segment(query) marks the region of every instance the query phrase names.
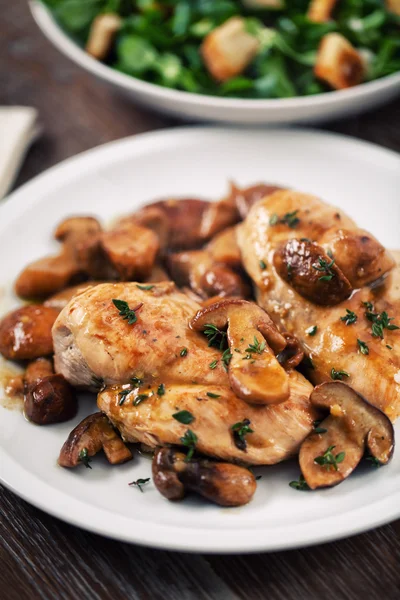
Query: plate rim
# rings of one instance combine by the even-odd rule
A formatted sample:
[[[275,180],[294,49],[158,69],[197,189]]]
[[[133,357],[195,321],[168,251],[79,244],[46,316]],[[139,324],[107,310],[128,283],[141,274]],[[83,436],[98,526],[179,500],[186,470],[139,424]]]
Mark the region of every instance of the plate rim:
[[[47,7],[39,0],[29,0],[29,6],[35,21],[42,32],[54,45],[61,52],[82,68],[97,76],[104,81],[114,84],[120,88],[167,101],[184,102],[194,107],[201,105],[208,108],[247,111],[245,110],[292,110],[297,108],[310,109],[325,105],[329,106],[336,103],[366,98],[378,91],[383,91],[394,88],[400,89],[400,71],[375,80],[366,82],[350,88],[323,93],[310,96],[296,96],[292,98],[263,98],[257,99],[220,97],[188,92],[165,87],[119,72],[88,55],[58,24]]]
[[[97,534],[127,542],[168,550],[230,554],[285,550],[328,542],[357,534],[382,525],[400,517],[400,490],[370,503],[366,507],[358,507],[343,515],[331,517],[336,526],[331,526],[327,534],[323,525],[328,520],[312,521],[312,530],[307,532],[309,522],[273,528],[260,525],[252,536],[244,536],[243,532],[251,528],[236,530],[232,528],[219,530],[217,538],[210,536],[210,530],[191,529],[187,527],[177,530],[176,524],[149,526],[146,520],[144,527],[139,520],[112,512],[78,499],[42,480],[38,483],[38,478],[11,457],[4,448],[0,448],[0,481],[10,490],[31,504],[53,516]],[[0,207],[0,218],[5,225],[9,219],[15,218],[24,208],[39,201],[44,193],[54,191],[60,186],[71,180],[71,174],[78,177],[86,168],[90,171],[94,165],[120,160],[114,156],[130,147],[133,153],[140,153],[143,148],[149,150],[177,143],[177,137],[193,139],[193,130],[196,130],[197,137],[226,135],[241,136],[269,134],[297,138],[305,135],[311,138],[345,143],[352,151],[358,151],[362,148],[375,158],[393,161],[400,167],[400,155],[394,151],[350,136],[307,128],[268,128],[258,129],[196,125],[154,131],[115,140],[73,156],[57,164],[26,183],[10,195]],[[352,519],[357,512],[357,519]]]

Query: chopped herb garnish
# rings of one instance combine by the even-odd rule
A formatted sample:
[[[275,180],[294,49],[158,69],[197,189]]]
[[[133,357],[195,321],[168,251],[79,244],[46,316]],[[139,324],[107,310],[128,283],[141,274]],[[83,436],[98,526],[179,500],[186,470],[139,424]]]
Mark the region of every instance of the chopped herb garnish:
[[[229,364],[232,357],[232,355],[229,349],[229,348],[223,352],[222,357],[221,359],[223,364],[223,367],[227,372]]]
[[[305,367],[314,370],[315,368],[314,362],[310,356],[306,356],[303,358],[302,365]]]
[[[374,310],[373,303],[368,301],[364,302],[362,302],[362,304],[368,311],[372,311]]]
[[[318,259],[318,264],[313,264],[312,267],[318,271],[325,274],[318,278],[319,281],[328,281],[332,280],[335,274],[331,269],[335,262],[335,259],[332,259],[329,263],[324,259],[320,257]]]
[[[148,291],[154,288],[156,286],[152,285],[143,285],[137,284],[136,287],[141,290],[146,291]]]
[[[214,369],[215,369],[218,363],[218,360],[216,360],[212,361],[209,365],[209,368],[213,370]]]
[[[372,322],[372,335],[379,338],[383,339],[384,335],[384,329],[391,331],[400,329],[400,327],[390,322],[394,320],[394,317],[390,318],[385,310],[380,314],[369,311],[365,313],[366,318]]]
[[[145,394],[139,394],[135,399],[133,402],[133,405],[136,406],[137,406],[142,402],[148,399],[149,396]]]
[[[382,465],[382,463],[375,457],[370,455],[366,457],[366,460],[370,462],[371,466],[376,467],[381,467]]]
[[[191,424],[195,419],[195,418],[192,413],[186,410],[182,410],[173,414],[172,417],[179,422],[186,425]]]
[[[185,434],[180,440],[184,446],[188,448],[188,451],[185,460],[185,462],[187,462],[192,458],[195,451],[195,448],[198,441],[197,435],[192,431],[188,429]]]
[[[163,396],[165,393],[165,385],[162,383],[158,386],[157,391],[157,395],[159,396]]]
[[[333,368],[332,368],[331,372],[331,376],[332,380],[343,380],[344,377],[350,377],[350,374],[345,371],[342,370],[338,371]]]
[[[122,390],[118,395],[119,397],[120,398],[118,403],[120,406],[124,403],[127,396],[133,391],[132,388]]]
[[[363,355],[369,355],[369,348],[367,344],[361,340],[359,339],[357,339],[358,346],[360,351]]]
[[[394,349],[393,348],[393,347],[387,344],[386,343],[386,347],[390,350]]]
[[[261,270],[265,270],[267,267],[267,265],[265,261],[260,259],[259,264]]]
[[[221,395],[210,392],[207,392],[206,395],[211,398],[215,398],[216,399],[221,397],[219,396]]]
[[[132,377],[131,380],[133,387],[138,387],[143,383],[143,379],[136,377]]]
[[[112,299],[113,305],[118,309],[120,317],[121,315],[124,320],[127,320],[128,324],[131,325],[137,321],[137,317],[136,312],[144,305],[141,303],[133,309],[130,309],[128,303],[122,300],[116,299]]]
[[[233,437],[236,447],[241,450],[245,452],[247,447],[247,444],[245,438],[246,435],[254,432],[250,427],[250,420],[246,418],[246,419],[231,426],[231,429],[233,433]]]
[[[185,346],[180,352],[180,356],[183,357],[184,357],[188,354],[188,350]]]
[[[203,332],[208,339],[208,347],[215,347],[222,351],[226,347],[227,343],[227,334],[225,331],[221,330],[212,324],[206,324]]]
[[[350,325],[355,323],[356,322],[358,317],[357,316],[354,312],[348,309],[346,309],[346,316],[345,314],[342,318],[341,316],[341,321],[345,322],[346,325]]]
[[[310,489],[308,485],[305,480],[304,476],[300,475],[298,480],[291,481],[289,484],[290,487],[299,491],[305,491]]]
[[[329,247],[326,251],[326,253],[328,256],[328,257],[332,259],[333,257],[333,253],[331,249]]]
[[[306,237],[302,237],[301,239],[300,237],[300,241],[305,242],[310,242],[311,244],[311,239],[310,239]]]
[[[248,348],[244,351],[250,353],[253,353],[262,354],[266,347],[266,341],[260,342],[257,339],[255,335],[253,344],[249,344]]]
[[[140,478],[128,484],[129,486],[133,486],[137,487],[143,494],[143,490],[142,487],[150,482],[150,478]]]
[[[332,466],[337,472],[338,468],[337,465],[343,461],[345,457],[345,452],[340,452],[335,456],[331,451],[336,447],[333,445],[328,447],[326,451],[321,455],[314,458],[314,462],[319,465],[324,467],[329,470]]]
[[[272,227],[278,224],[284,224],[288,225],[292,229],[296,228],[300,221],[297,215],[299,211],[297,210],[284,214],[281,218],[276,214],[272,214],[269,220],[269,223]]]
[[[80,462],[82,462],[86,468],[92,469],[92,467],[90,465],[91,460],[88,453],[88,450],[85,446],[79,453],[78,457]]]
[[[256,481],[259,481],[262,477],[262,475],[256,475],[255,478]]]
[[[307,334],[312,337],[316,335],[318,327],[315,325],[308,328],[306,331]]]
[[[103,379],[95,376],[93,376],[92,379],[92,386],[101,391],[104,387],[105,386],[104,381]]]
[[[313,428],[313,433],[322,434],[326,433],[328,430],[326,428],[318,427],[320,426]]]
[[[279,222],[279,218],[277,214],[272,214],[269,220],[269,222],[270,226],[274,226]]]
[[[288,278],[291,279],[293,274],[293,268],[291,263],[289,263],[288,262],[287,267]]]

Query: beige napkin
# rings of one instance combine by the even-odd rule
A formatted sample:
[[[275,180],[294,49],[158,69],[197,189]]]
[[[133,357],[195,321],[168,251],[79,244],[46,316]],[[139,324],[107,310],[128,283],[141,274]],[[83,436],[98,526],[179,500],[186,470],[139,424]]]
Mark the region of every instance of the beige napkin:
[[[28,149],[31,144],[38,136],[41,130],[38,121],[38,112],[35,108],[18,106],[16,107],[0,107],[0,200],[7,194],[14,181]]]

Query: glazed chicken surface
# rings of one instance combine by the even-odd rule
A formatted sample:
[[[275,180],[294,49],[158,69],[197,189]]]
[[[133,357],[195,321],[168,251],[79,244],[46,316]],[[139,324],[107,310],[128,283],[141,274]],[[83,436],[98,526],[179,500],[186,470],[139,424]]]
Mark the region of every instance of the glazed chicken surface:
[[[148,290],[142,290],[137,283],[104,284],[88,289],[71,300],[60,314],[53,327],[56,369],[73,385],[93,387],[99,380],[108,387],[98,395],[98,405],[120,432],[126,441],[142,442],[152,447],[162,444],[179,444],[187,428],[172,418],[172,414],[181,410],[188,410],[195,417],[190,429],[199,437],[198,449],[211,456],[259,464],[273,464],[295,454],[300,444],[311,430],[316,413],[310,408],[309,399],[312,386],[301,374],[293,370],[289,371],[289,398],[284,402],[271,406],[253,406],[233,393],[230,385],[227,365],[223,362],[221,349],[209,347],[206,337],[190,328],[188,324],[200,308],[198,304],[177,290],[172,282],[157,283]],[[250,419],[254,433],[247,436],[247,453],[236,447],[230,427],[245,419]],[[112,301],[114,299],[124,300],[132,307],[137,307],[137,321],[132,324],[122,318]],[[162,385],[163,394],[157,393]]]
[[[400,295],[398,267],[394,270],[395,260],[372,235],[360,229],[341,211],[310,195],[286,190],[279,191],[260,201],[252,208],[238,235],[244,265],[256,288],[257,301],[264,308],[279,327],[296,335],[312,362],[308,374],[314,385],[335,378],[343,380],[394,420],[400,414],[400,329]]]

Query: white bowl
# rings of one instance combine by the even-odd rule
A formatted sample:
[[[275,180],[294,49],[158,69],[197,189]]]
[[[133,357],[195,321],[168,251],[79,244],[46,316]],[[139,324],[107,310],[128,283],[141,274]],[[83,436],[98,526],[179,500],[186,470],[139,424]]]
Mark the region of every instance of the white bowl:
[[[255,124],[315,122],[347,116],[376,107],[392,99],[400,93],[400,73],[389,76],[348,89],[311,96],[281,99],[243,99],[214,97],[174,90],[143,81],[119,72],[94,59],[69,38],[58,25],[45,6],[37,0],[30,0],[30,7],[37,24],[48,38],[59,50],[88,71],[122,91],[136,102],[152,109],[183,119],[206,121],[226,122],[240,124]]]

